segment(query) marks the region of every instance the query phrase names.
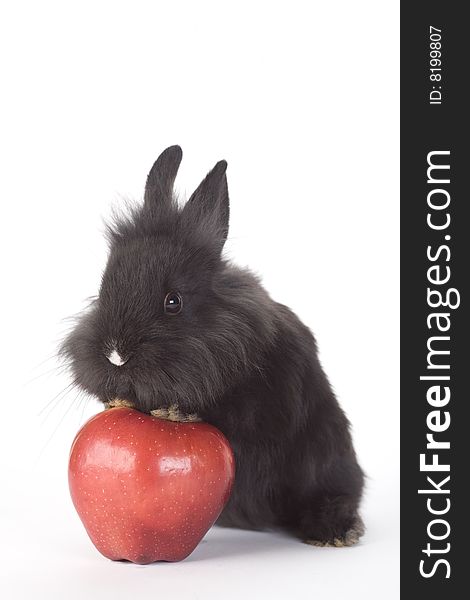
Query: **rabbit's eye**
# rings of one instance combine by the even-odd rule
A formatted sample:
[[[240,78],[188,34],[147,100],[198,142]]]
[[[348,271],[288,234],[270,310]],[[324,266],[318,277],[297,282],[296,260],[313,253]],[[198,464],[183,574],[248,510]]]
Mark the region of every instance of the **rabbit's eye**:
[[[166,295],[164,303],[164,310],[166,314],[175,315],[180,313],[182,309],[183,303],[182,296],[177,292],[171,292]]]

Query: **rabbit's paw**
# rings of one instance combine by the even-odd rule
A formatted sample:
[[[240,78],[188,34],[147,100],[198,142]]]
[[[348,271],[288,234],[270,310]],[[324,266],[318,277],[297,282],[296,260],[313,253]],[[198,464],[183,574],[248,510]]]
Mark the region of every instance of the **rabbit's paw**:
[[[304,543],[314,546],[321,547],[349,547],[357,544],[364,533],[365,529],[362,519],[358,519],[354,524],[344,535],[328,540],[316,540],[310,539],[304,540]]]
[[[160,408],[150,411],[150,414],[155,417],[166,420],[177,422],[197,422],[201,420],[196,414],[184,414],[178,410],[177,405],[172,405],[169,407]]]
[[[130,401],[123,399],[115,398],[105,403],[105,408],[107,409],[117,407],[119,407],[134,408],[134,404]]]

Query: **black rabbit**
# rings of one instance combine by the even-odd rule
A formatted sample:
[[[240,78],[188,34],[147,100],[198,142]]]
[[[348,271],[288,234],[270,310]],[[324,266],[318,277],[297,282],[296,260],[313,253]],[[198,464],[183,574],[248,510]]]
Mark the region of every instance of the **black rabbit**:
[[[153,165],[146,182],[144,205],[108,225],[110,253],[98,297],[81,317],[60,350],[70,365],[75,384],[106,404],[119,397],[145,412],[193,414],[222,430],[230,442],[236,458],[236,479],[231,499],[217,522],[221,525],[257,529],[282,527],[312,544],[341,546],[354,544],[364,532],[358,509],[365,480],[354,451],[347,419],[339,405],[320,364],[314,336],[287,307],[273,301],[253,274],[231,264],[220,255],[228,234],[229,208],[225,161],[219,161],[180,210],[173,195],[173,185],[182,157],[181,148],[175,145],[165,150]]]

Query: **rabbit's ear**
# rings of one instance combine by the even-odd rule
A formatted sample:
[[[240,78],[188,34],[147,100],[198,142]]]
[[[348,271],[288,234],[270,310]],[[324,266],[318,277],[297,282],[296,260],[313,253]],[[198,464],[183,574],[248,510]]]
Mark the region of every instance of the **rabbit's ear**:
[[[226,174],[227,162],[223,160],[218,162],[215,166],[207,175],[188,200],[183,210],[183,218],[187,219],[191,227],[196,227],[204,230],[212,239],[222,249],[228,234],[229,218],[229,200]]]
[[[146,185],[144,197],[144,206],[151,209],[152,207],[165,205],[168,206],[172,204],[173,188],[174,183],[182,157],[182,149],[177,145],[169,147],[163,151],[154,164],[148,175]]]

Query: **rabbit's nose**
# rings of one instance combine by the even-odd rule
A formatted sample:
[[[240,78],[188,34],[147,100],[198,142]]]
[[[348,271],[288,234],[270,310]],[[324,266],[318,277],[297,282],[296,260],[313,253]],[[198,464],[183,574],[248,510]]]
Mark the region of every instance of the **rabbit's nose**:
[[[106,355],[107,359],[114,365],[117,366],[121,366],[127,362],[127,357],[126,359],[122,358],[120,354],[118,353],[116,349],[113,349],[110,353]]]

